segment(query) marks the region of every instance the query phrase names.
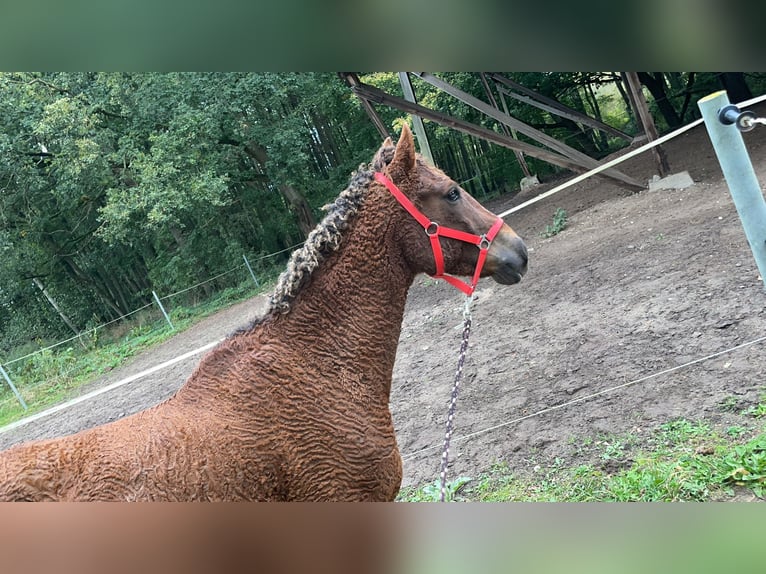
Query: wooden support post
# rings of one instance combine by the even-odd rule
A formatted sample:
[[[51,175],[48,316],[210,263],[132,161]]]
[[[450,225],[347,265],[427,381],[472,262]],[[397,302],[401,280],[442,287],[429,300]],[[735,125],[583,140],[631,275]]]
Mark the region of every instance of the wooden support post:
[[[636,72],[625,72],[624,75],[637,119],[638,118],[649,141],[655,141],[659,136],[654,121],[649,111],[646,100],[644,96],[641,83]],[[668,175],[670,170],[665,152],[660,146],[654,146],[651,150],[655,160],[660,177],[664,177]]]
[[[480,72],[480,77],[488,98],[494,107],[499,110],[499,107],[493,93],[487,80],[485,72]],[[533,177],[522,152],[515,150],[513,151],[525,177]],[[516,138],[515,130],[511,130],[507,125],[501,123],[501,128],[506,136],[510,136]],[[507,105],[501,94],[504,113],[510,116]]]
[[[497,132],[422,106],[391,95],[375,87],[361,83],[352,89],[358,96],[376,103],[381,103],[411,113],[416,113],[422,117],[451,128],[467,133],[512,150],[519,150],[527,155],[581,174],[591,168],[580,161],[572,159],[556,153],[506,136]],[[601,174],[632,190],[643,190],[645,186],[619,172],[614,173],[615,169]]]
[[[513,98],[558,116],[566,118],[623,139],[629,142],[633,139],[630,135],[565,105],[553,99],[540,94],[497,73],[490,73],[489,77],[511,90],[500,90]]]
[[[583,153],[544,133],[513,117],[503,113],[475,97],[453,86],[447,82],[428,73],[417,71],[414,75],[451,95],[457,99],[500,122],[514,129],[540,143],[579,163],[588,169],[592,169],[599,166],[598,161]],[[634,179],[615,169],[612,168],[603,172],[603,174],[626,184],[633,189],[644,189],[644,186]]]
[[[360,101],[363,107],[375,126],[379,132],[383,139],[390,137],[390,134],[384,123],[368,100],[360,97]],[[355,87],[362,84],[357,75],[351,72],[339,72],[338,74],[344,82],[354,90]]]

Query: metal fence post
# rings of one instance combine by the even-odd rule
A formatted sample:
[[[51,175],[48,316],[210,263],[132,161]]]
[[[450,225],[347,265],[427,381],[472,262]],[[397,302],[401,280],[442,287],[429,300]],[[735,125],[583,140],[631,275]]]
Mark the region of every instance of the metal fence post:
[[[762,279],[766,287],[766,203],[741,134],[735,125],[722,123],[719,113],[723,108],[731,104],[726,91],[719,91],[698,100],[698,106],[702,114],[706,127],[741,221]]]
[[[5,379],[8,384],[18,400],[22,406],[25,411],[29,408],[26,403],[7,373],[0,363],[0,373]]]
[[[169,317],[160,300],[160,299],[155,291],[153,290],[152,292],[155,300],[164,316],[166,320],[170,326],[172,330],[176,330],[175,329]]]
[[[247,268],[249,272],[257,287],[259,287],[259,283],[253,271],[245,254],[243,254],[243,258],[245,262]]]

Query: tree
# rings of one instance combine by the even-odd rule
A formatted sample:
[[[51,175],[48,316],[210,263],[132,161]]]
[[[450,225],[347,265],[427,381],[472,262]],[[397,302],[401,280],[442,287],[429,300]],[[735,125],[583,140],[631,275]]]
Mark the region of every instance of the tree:
[[[123,74],[5,73],[0,75],[0,151],[9,159],[0,165],[0,244],[4,257],[0,262],[0,333],[7,344],[65,332],[68,328],[34,283],[37,279],[77,330],[115,318],[145,303],[153,287],[166,292],[186,287],[241,263],[242,253],[271,253],[298,243],[316,218],[320,206],[342,189],[352,168],[369,156],[379,140],[352,97],[332,74]],[[24,321],[23,316],[44,316],[44,321]]]

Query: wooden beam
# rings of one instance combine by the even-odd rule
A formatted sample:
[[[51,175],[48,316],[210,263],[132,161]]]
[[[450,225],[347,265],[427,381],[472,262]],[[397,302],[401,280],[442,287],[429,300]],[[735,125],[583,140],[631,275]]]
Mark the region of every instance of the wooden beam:
[[[479,137],[512,150],[519,150],[529,156],[534,157],[551,164],[579,173],[587,171],[591,168],[584,165],[580,162],[561,155],[506,136],[493,130],[487,129],[428,108],[388,94],[377,88],[360,82],[357,86],[351,87],[356,95],[371,102],[387,105],[406,112],[419,115],[423,118],[474,136]],[[644,186],[619,179],[620,183],[634,190],[644,189]]]
[[[360,98],[361,103],[366,112],[381,135],[383,139],[391,136],[384,123],[370,103],[363,98]],[[340,77],[347,85],[353,89],[356,85],[361,85],[361,82],[356,74],[352,72],[337,72]]]
[[[430,84],[442,90],[470,106],[485,114],[554,150],[585,167],[591,169],[599,166],[599,162],[587,155],[540,131],[517,119],[503,113],[475,97],[428,73],[422,72],[413,72],[413,74]],[[626,183],[633,188],[644,189],[644,186],[632,178],[615,169],[604,170],[603,174],[616,180]]]
[[[484,72],[479,73],[486,94],[490,102],[495,108],[499,110],[499,107]],[[525,177],[531,177],[532,175],[522,152],[514,150],[514,153]],[[516,138],[515,130],[511,130],[507,125],[501,123],[501,127],[506,136],[511,136]],[[509,115],[507,107],[503,99],[504,112]]]
[[[630,98],[637,116],[649,141],[655,141],[659,136],[656,126],[650,113],[643,92],[641,83],[636,72],[623,72],[626,81],[631,98]],[[664,177],[668,175],[670,170],[665,152],[660,146],[655,146],[651,149],[660,177]]]
[[[562,104],[553,99],[538,93],[497,73],[490,73],[488,77],[514,91],[504,90],[507,95],[528,104],[556,115],[560,116],[621,138],[632,142],[632,136],[598,120]]]

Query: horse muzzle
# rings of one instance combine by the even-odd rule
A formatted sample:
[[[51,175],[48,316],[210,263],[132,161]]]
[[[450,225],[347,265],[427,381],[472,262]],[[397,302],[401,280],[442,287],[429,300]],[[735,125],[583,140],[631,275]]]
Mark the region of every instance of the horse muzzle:
[[[506,225],[502,229],[493,242],[487,254],[486,271],[499,284],[509,285],[518,283],[527,271],[528,255],[526,246],[521,238]]]

